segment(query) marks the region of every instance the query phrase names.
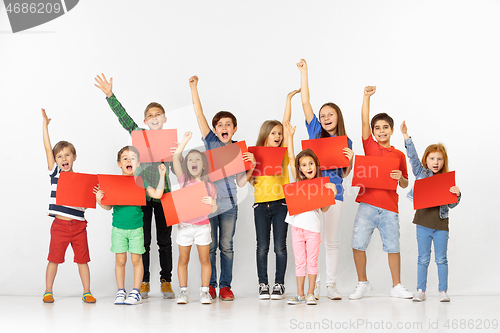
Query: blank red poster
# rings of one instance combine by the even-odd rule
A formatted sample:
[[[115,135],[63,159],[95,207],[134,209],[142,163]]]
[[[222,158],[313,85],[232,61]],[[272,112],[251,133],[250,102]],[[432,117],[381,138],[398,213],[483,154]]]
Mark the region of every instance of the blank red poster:
[[[96,208],[96,200],[94,192],[93,194],[93,189],[98,183],[97,175],[69,172],[61,172],[59,177],[57,186],[56,203],[58,205],[89,208]]]
[[[132,145],[138,149],[140,153],[140,163],[162,162],[173,161],[171,151],[172,147],[177,147],[177,129],[164,129],[162,130],[144,130],[132,131]]]
[[[202,202],[202,198],[208,195],[204,181],[169,193],[165,193],[161,199],[167,226],[170,226],[181,222],[185,222],[195,218],[201,217],[211,213],[211,206]]]
[[[252,166],[252,162],[244,162],[242,154],[248,151],[245,141],[241,141],[235,143],[226,145],[222,147],[216,148],[205,152],[208,158],[211,169],[209,172],[209,177],[212,182],[230,176],[249,170]]]
[[[352,182],[352,186],[356,186],[370,188],[393,190],[397,190],[398,181],[390,177],[391,171],[399,169],[399,160],[396,158],[392,158],[356,155],[355,159]]]
[[[344,154],[343,149],[348,147],[348,141],[347,136],[335,136],[337,137],[332,137],[308,140],[302,140],[302,149],[311,149],[317,156],[319,160],[321,169],[322,170],[350,167],[349,159]]]
[[[287,149],[286,147],[274,147],[252,146],[253,147],[248,147],[248,151],[254,154],[257,163],[252,175],[253,177],[260,176],[270,176],[279,175],[282,173],[282,169],[283,159]]]
[[[434,175],[433,176],[415,181],[413,193],[413,197],[414,209],[419,209],[433,207],[450,204],[459,202],[456,194],[454,194],[449,191],[452,186],[455,186],[455,171]]]
[[[316,209],[335,204],[335,196],[332,190],[325,187],[325,184],[329,182],[329,177],[321,177],[314,179],[294,182],[283,185],[283,189],[287,205],[288,211],[291,216]]]
[[[141,177],[117,175],[101,175],[97,175],[100,189],[105,192],[104,196],[101,202],[104,205],[119,205],[142,206],[146,206],[146,196],[143,182]]]

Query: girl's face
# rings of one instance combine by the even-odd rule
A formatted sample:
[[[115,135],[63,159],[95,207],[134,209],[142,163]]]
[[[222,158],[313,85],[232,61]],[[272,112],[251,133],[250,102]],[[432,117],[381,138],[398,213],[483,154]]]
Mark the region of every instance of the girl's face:
[[[330,106],[326,105],[320,110],[319,115],[319,120],[322,127],[326,131],[331,135],[335,135],[337,134],[337,130],[338,118],[336,110]]]
[[[188,154],[186,163],[187,169],[190,174],[194,179],[199,178],[203,170],[203,161],[200,153],[195,152],[193,153]]]
[[[316,173],[316,168],[317,168],[316,164],[314,160],[311,156],[303,156],[299,161],[299,170],[304,174],[307,179],[312,179],[315,177]]]
[[[283,129],[281,125],[275,125],[267,137],[265,146],[270,147],[278,147],[280,146],[283,139]]]
[[[435,174],[439,172],[443,168],[444,164],[444,160],[443,155],[441,152],[437,151],[429,154],[426,159],[427,168],[431,170]]]

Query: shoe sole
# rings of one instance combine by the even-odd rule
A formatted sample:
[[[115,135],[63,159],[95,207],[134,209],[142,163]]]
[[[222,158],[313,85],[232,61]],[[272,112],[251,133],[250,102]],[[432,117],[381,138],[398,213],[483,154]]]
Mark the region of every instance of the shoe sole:
[[[317,305],[317,302],[306,302],[307,305]]]
[[[269,300],[271,298],[270,295],[259,295],[259,299],[262,300]]]
[[[416,302],[422,302],[426,300],[424,299],[417,299],[413,298],[413,301]]]
[[[342,300],[342,297],[340,296],[336,296],[332,298],[329,297],[330,300]]]
[[[224,298],[220,297],[221,300],[224,301],[233,301],[234,300],[234,296],[233,298]]]
[[[395,295],[391,295],[392,298],[408,299],[413,299],[414,296],[403,297],[401,296]]]
[[[141,297],[144,299],[147,299],[149,297],[148,292],[143,292],[145,293],[141,293]]]
[[[175,293],[168,293],[167,295],[163,294],[163,299],[175,299]]]
[[[274,300],[280,300],[284,299],[284,295],[271,295],[271,299]]]

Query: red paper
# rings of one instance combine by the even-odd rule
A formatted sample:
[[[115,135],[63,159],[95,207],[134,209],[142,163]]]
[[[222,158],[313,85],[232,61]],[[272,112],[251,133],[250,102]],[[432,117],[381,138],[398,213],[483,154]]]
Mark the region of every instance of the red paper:
[[[58,205],[62,205],[75,207],[96,208],[96,200],[94,192],[93,194],[93,189],[98,183],[97,175],[88,174],[71,172],[61,172],[59,177],[57,186],[56,203]]]
[[[205,154],[207,155],[209,163],[209,177],[212,182],[249,170],[252,166],[252,162],[244,162],[242,154],[248,151],[244,140],[236,143],[226,145],[221,147],[206,151]]]
[[[104,175],[101,174],[97,175],[100,189],[105,192],[104,196],[100,202],[104,205],[118,205],[141,206],[146,206],[146,196],[142,178],[134,176]]]
[[[343,148],[348,148],[348,141],[347,136],[338,136],[332,137],[308,140],[302,140],[302,150],[311,149],[317,156],[319,160],[321,170],[334,169],[348,167],[350,166],[349,159],[344,154]]]
[[[449,191],[452,186],[455,186],[455,171],[434,175],[433,176],[415,181],[413,192],[413,196],[414,210],[419,209],[433,207],[450,204],[458,202],[458,196]]]
[[[297,214],[335,204],[335,196],[332,190],[325,187],[325,184],[329,182],[329,177],[321,177],[309,180],[299,181],[283,185],[283,189],[289,214],[292,216]]]
[[[282,169],[283,159],[287,149],[286,147],[274,147],[254,146],[247,148],[249,152],[253,153],[257,163],[252,175],[253,177],[262,176],[270,176],[279,175],[282,173]]]
[[[132,145],[138,149],[140,153],[140,163],[162,162],[173,161],[171,150],[173,147],[177,147],[177,129],[164,129],[162,130],[144,130],[132,131]]]
[[[364,156],[356,155],[352,181],[352,186],[357,186],[361,187],[382,189],[391,190],[397,190],[398,180],[390,178],[390,175],[393,170],[399,170],[399,161],[397,158],[393,158],[369,156]]]
[[[167,225],[169,226],[207,215],[211,213],[211,206],[202,202],[202,198],[208,195],[204,181],[175,191],[164,194],[161,200]]]

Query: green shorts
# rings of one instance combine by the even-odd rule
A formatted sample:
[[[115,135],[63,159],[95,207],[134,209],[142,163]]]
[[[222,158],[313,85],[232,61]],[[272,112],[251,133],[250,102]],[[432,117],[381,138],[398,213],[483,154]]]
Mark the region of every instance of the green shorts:
[[[111,251],[114,253],[123,253],[128,252],[136,254],[141,254],[145,253],[143,228],[142,227],[134,229],[122,229],[114,227],[113,226],[111,234],[111,244],[112,242]]]

